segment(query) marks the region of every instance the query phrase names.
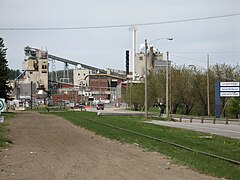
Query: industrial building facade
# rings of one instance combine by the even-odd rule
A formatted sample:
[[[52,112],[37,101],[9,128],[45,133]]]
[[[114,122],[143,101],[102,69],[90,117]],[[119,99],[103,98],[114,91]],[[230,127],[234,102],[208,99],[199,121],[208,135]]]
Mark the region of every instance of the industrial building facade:
[[[36,83],[37,88],[41,88],[46,90],[47,92],[48,90],[48,79],[49,75],[48,52],[32,48],[31,48],[27,46],[24,50],[25,52],[25,56],[23,64],[25,71],[26,69],[26,74],[25,74],[32,82]]]
[[[69,60],[61,58],[48,54],[48,51],[41,50],[33,48],[27,46],[24,50],[25,56],[23,63],[24,72],[22,76],[14,81],[15,91],[15,98],[20,99],[26,101],[38,101],[43,100],[44,103],[61,104],[66,101],[72,102],[85,103],[92,103],[95,101],[113,102],[121,98],[120,93],[117,93],[117,86],[120,86],[122,81],[123,81],[127,78],[124,75],[110,72],[110,71],[92,67]],[[51,72],[49,72],[51,60],[59,60],[67,65],[67,63],[71,63],[75,65],[75,67],[72,71],[72,79],[67,82],[61,82],[61,79],[70,79],[65,77],[60,77],[55,81],[49,81],[49,77]]]
[[[34,101],[47,103],[45,99],[51,99],[52,103],[57,104],[67,101],[90,103],[98,101],[103,101],[110,102],[121,101],[121,86],[124,81],[127,80],[126,72],[118,70],[107,69],[105,70],[97,68],[59,57],[49,54],[47,50],[41,50],[27,46],[24,49],[25,57],[23,63],[24,70],[21,77],[14,80],[15,92],[15,99],[24,99],[28,101]],[[54,81],[49,81],[50,72],[49,73],[50,66],[50,62],[61,61],[67,68],[69,64],[76,66],[72,71],[72,78],[69,82],[69,77],[59,77]],[[154,50],[151,46],[147,54],[147,70],[150,72],[158,73],[162,67],[163,62],[163,53]],[[139,81],[144,80],[145,68],[145,53],[140,52],[135,54],[135,74]],[[68,79],[68,82],[62,82],[61,79]],[[68,69],[64,69],[64,74],[70,74],[65,72]]]
[[[156,74],[160,72],[163,67],[165,63],[165,62],[163,59],[163,53],[161,53],[158,51],[153,49],[153,47],[150,47],[149,51],[147,53],[147,70],[148,72],[152,72]],[[135,54],[135,75],[137,79],[141,79],[144,77],[145,73],[145,60],[146,56],[145,53],[141,52],[139,52]]]

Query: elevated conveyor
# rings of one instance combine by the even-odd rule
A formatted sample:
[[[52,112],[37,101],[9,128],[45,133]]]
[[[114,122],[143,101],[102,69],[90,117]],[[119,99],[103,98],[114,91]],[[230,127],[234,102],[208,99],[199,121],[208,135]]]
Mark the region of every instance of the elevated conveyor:
[[[71,60],[59,57],[54,55],[48,54],[48,59],[59,61],[64,63],[67,64],[75,65],[75,66],[79,65],[84,68],[94,71],[95,71],[102,74],[106,74],[108,72],[106,71],[102,69],[101,69],[91,66],[81,63]]]

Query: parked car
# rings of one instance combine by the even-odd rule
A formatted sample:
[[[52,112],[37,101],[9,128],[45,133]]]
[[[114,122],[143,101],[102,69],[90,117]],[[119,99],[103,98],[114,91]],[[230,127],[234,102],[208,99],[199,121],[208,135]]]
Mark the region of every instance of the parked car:
[[[85,108],[85,104],[81,103],[79,104],[79,108],[84,109]]]
[[[104,103],[98,102],[100,103],[96,103],[98,104],[96,106],[97,110],[104,110]]]
[[[78,104],[75,104],[75,105],[70,108],[72,109],[85,109],[85,104],[80,104],[82,103]]]

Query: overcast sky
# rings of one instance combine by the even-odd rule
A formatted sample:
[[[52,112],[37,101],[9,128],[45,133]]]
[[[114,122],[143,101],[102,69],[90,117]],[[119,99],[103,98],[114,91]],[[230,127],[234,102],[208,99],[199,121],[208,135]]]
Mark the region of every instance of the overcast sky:
[[[22,69],[22,64],[24,57],[24,47],[27,46],[43,49],[47,49],[49,53],[58,56],[81,62],[82,63],[101,68],[125,69],[125,50],[132,50],[132,33],[130,30],[130,26],[114,28],[95,28],[60,30],[31,30],[33,28],[58,28],[81,27],[94,27],[165,22],[209,17],[240,13],[240,0],[122,0],[69,0],[65,1],[53,0],[0,0],[0,32],[0,36],[4,38],[5,45],[8,49],[7,54],[10,69]],[[173,37],[174,41],[160,40],[152,43],[159,51],[164,52],[169,51],[171,60],[178,65],[197,65],[201,67],[206,67],[207,52],[210,54],[210,64],[223,63],[234,65],[240,62],[240,15],[229,17],[178,23],[169,23],[145,26],[137,26],[137,49],[144,40],[152,41],[158,38]],[[29,28],[30,30],[5,30],[1,28]],[[64,64],[58,64],[58,68],[63,68]]]

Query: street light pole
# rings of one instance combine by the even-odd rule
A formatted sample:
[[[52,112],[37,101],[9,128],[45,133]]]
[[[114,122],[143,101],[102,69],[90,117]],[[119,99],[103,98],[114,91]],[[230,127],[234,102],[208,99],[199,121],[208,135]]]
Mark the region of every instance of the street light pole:
[[[147,88],[147,50],[148,46],[147,43],[147,39],[145,39],[145,119],[149,118],[148,117],[148,104],[147,93],[148,95]]]
[[[135,80],[135,70],[136,72],[135,67],[135,62],[136,48],[136,29],[137,31],[136,27],[133,26],[133,42],[132,46],[133,44],[132,51],[132,67],[133,65],[132,69],[133,68],[132,72],[133,70],[132,75],[132,79]]]
[[[209,117],[211,113],[210,112],[210,92],[209,77],[209,54],[207,54],[207,103],[208,111],[208,115]]]
[[[167,52],[167,56],[166,67],[166,117],[168,121],[169,119],[169,71],[168,73],[169,69],[169,66],[168,68],[169,64],[169,52]]]
[[[148,72],[147,74],[147,50],[148,48],[147,39],[145,39],[145,119],[147,119],[148,115],[148,99],[147,95],[148,95],[147,89],[148,85],[147,76]],[[167,56],[166,69],[166,109],[167,119],[169,119],[169,91],[168,93],[169,89],[169,84],[168,86],[169,82],[169,71],[168,73],[169,69],[168,65],[169,63],[169,52],[167,52]],[[153,42],[161,39],[165,39],[171,41],[174,39],[172,38],[159,38],[152,41],[150,42]]]

